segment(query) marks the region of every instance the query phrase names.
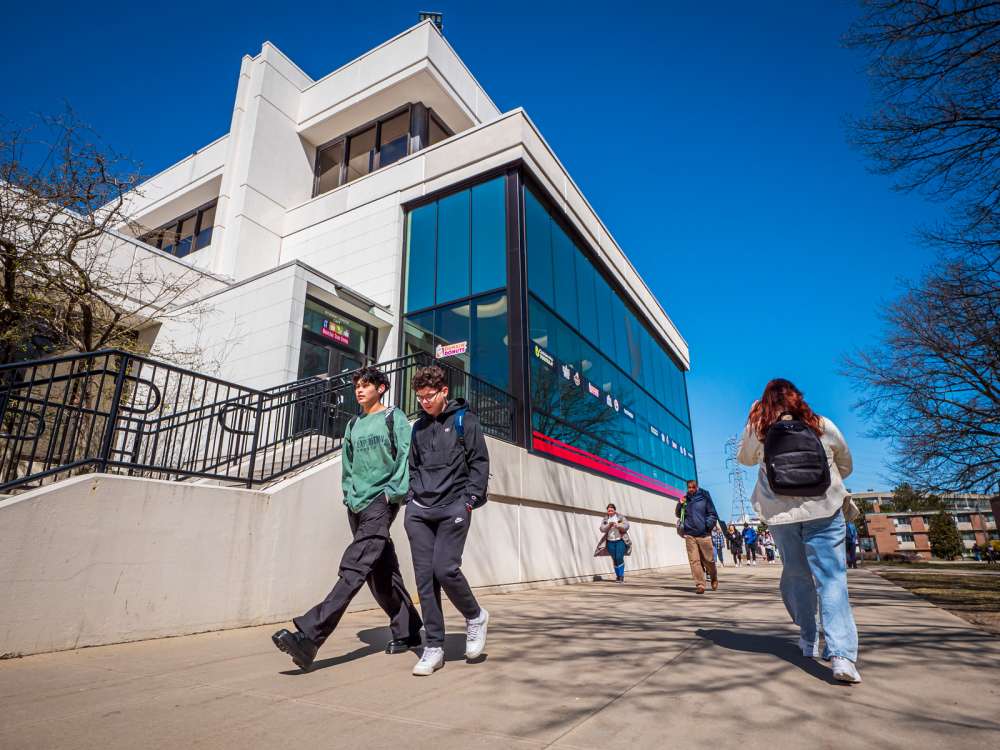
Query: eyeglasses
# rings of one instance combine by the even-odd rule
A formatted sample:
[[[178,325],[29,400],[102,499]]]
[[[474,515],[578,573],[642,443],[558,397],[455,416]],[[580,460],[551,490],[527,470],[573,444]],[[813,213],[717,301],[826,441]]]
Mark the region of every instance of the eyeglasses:
[[[423,396],[417,394],[416,397],[418,402],[426,404],[432,402],[441,392],[441,390],[437,390],[431,394]]]

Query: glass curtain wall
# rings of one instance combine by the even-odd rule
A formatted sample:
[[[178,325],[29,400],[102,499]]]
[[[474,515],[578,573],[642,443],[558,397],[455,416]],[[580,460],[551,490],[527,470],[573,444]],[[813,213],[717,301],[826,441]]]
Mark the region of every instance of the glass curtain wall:
[[[505,178],[501,176],[411,210],[407,216],[407,241],[405,267],[404,324],[405,353],[425,351],[504,390],[510,390],[508,339],[508,296],[507,292]]]
[[[695,469],[684,372],[529,188],[524,190],[528,289],[528,320],[530,339],[530,388],[534,449],[649,488],[674,495],[684,491],[685,481],[695,476]]]

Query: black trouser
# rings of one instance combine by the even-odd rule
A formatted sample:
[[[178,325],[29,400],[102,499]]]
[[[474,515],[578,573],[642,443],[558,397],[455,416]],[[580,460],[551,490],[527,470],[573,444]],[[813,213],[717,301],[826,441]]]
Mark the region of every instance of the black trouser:
[[[748,562],[751,560],[756,561],[756,549],[755,545],[747,544],[746,547],[746,555]]]
[[[393,543],[390,536],[390,527],[399,510],[399,505],[389,503],[381,496],[357,514],[348,510],[349,524],[354,537],[342,556],[339,571],[339,579],[325,599],[293,622],[297,628],[320,647],[336,627],[354,597],[366,581],[378,604],[392,620],[390,626],[393,639],[403,639],[418,635],[422,622],[404,585]]]
[[[411,501],[407,506],[404,524],[410,543],[416,581],[426,635],[426,645],[430,647],[443,647],[445,634],[443,613],[441,606],[441,588],[466,620],[479,616],[480,608],[461,569],[462,555],[471,520],[471,514],[462,499],[444,506],[422,507]]]

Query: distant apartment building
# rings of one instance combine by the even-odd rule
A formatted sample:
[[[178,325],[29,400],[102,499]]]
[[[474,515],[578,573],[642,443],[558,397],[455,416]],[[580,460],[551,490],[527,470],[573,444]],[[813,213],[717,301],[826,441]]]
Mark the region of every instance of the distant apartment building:
[[[890,512],[893,495],[891,491],[875,492],[851,493],[855,502],[862,500],[867,502],[871,509],[867,516],[868,536],[860,539],[862,549],[867,555],[883,557],[887,555],[906,552],[913,553],[923,559],[931,559],[930,543],[928,533],[932,517],[939,511]],[[946,510],[955,518],[966,551],[971,550],[973,546],[981,546],[989,541],[1000,540],[996,523],[995,509],[989,496],[970,494],[943,495]]]

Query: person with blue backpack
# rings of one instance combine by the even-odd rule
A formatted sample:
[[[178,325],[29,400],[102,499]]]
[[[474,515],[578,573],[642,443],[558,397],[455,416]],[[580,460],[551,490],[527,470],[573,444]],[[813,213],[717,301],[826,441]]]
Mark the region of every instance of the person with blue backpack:
[[[416,581],[426,635],[425,649],[413,670],[415,676],[429,676],[444,665],[445,626],[441,603],[442,590],[466,620],[466,660],[476,660],[485,649],[489,612],[479,605],[461,569],[463,551],[474,511],[486,502],[489,473],[489,455],[479,420],[464,399],[449,399],[448,377],[440,366],[431,365],[417,370],[410,382],[423,413],[413,427],[409,461],[410,483],[404,527],[409,537]]]
[[[392,639],[385,648],[387,654],[398,654],[420,645],[421,619],[404,584],[389,530],[409,489],[408,457],[411,435],[409,422],[402,410],[382,405],[382,399],[389,386],[388,377],[375,367],[365,367],[353,376],[355,395],[362,413],[352,418],[346,428],[341,456],[343,497],[353,538],[342,556],[337,583],[324,600],[293,621],[296,630],[281,629],[272,636],[275,646],[290,656],[295,664],[305,671],[310,670],[318,650],[333,632],[355,596],[367,582],[376,601],[391,619]]]
[[[745,543],[747,564],[756,566],[756,559],[757,555],[756,551],[757,537],[757,531],[747,523],[745,521],[742,533],[742,537]]]
[[[848,683],[862,682],[856,666],[858,655],[858,633],[848,597],[845,545],[847,532],[844,508],[850,504],[843,480],[852,472],[852,455],[841,433],[833,421],[815,413],[805,400],[801,391],[786,379],[770,380],[761,398],[752,405],[737,456],[741,464],[760,467],[752,499],[753,506],[770,530],[784,562],[779,586],[786,609],[800,631],[799,646],[804,656],[830,660],[834,679]],[[825,646],[820,650],[819,611]]]

